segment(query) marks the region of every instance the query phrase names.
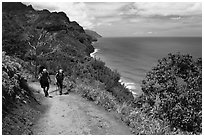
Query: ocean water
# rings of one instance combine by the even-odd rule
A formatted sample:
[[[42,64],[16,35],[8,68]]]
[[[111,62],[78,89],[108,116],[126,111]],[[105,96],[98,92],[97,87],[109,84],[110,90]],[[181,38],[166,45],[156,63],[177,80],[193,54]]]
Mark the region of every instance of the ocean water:
[[[170,53],[176,53],[180,52],[182,54],[190,54],[195,58],[202,57],[202,37],[127,37],[121,38],[100,38],[97,42],[93,44],[96,50],[91,56],[93,56],[105,62],[107,66],[114,70],[117,70],[121,75],[121,80],[133,93],[138,94],[142,91],[140,86],[142,81],[145,77],[146,73],[152,69],[157,63],[158,59],[165,57]]]

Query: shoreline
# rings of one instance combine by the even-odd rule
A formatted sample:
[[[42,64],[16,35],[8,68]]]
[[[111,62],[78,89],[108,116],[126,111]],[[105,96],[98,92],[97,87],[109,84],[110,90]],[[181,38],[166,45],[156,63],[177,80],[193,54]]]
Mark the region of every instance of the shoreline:
[[[126,80],[121,76],[120,80],[118,81],[122,84],[120,85],[124,85],[129,91],[130,92],[132,93],[133,97],[135,97],[141,94],[142,90],[141,91],[141,87],[139,83],[131,82],[130,80],[130,82]],[[100,49],[94,48],[94,52],[93,52],[89,55],[93,58],[98,59],[96,53],[99,52]],[[106,63],[103,59],[103,62],[105,62],[105,65]],[[107,66],[107,67],[111,68],[108,66]]]
[[[94,47],[94,52],[90,53],[90,55],[92,58],[96,58],[96,55],[95,54],[100,50],[95,48]]]
[[[139,83],[131,82],[126,81],[126,80],[121,77],[122,78],[118,81],[122,84],[124,84],[124,85],[128,90],[129,88],[129,90],[133,95],[134,97],[139,96],[142,92],[142,91],[141,87]]]

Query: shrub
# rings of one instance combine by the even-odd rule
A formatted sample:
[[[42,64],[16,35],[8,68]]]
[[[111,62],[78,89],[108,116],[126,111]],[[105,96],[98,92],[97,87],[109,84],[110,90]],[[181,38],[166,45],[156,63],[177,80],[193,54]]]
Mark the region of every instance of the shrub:
[[[27,91],[26,91],[22,88],[25,88],[23,84],[24,80],[24,76],[28,76],[27,75],[23,69],[23,65],[21,64],[19,59],[15,58],[5,55],[5,52],[3,52],[2,55],[2,105],[3,111],[6,110],[7,110],[8,106],[14,104],[18,101],[23,101],[25,97],[26,98]]]
[[[201,59],[193,60],[192,56],[188,55],[173,54],[169,54],[168,57],[161,59],[156,67],[153,68],[146,76],[145,80],[143,80],[142,89],[144,93],[143,101],[139,100],[137,102],[147,103],[149,104],[154,116],[163,120],[167,119],[172,128],[179,128],[184,131],[193,132],[194,134],[198,134],[202,132],[202,63]]]

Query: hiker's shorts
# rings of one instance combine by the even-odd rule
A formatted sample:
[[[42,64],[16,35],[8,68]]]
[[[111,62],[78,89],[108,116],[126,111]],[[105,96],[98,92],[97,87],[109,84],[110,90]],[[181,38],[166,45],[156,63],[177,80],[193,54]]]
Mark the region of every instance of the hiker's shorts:
[[[49,89],[49,82],[48,81],[44,81],[42,82],[41,80],[40,85],[41,83],[41,88],[43,88],[48,87]]]

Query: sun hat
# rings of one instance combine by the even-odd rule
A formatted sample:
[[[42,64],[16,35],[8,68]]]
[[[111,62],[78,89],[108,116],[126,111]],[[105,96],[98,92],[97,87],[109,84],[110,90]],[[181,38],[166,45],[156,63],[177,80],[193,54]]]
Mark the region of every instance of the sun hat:
[[[59,69],[59,72],[62,73],[64,71],[61,69]]]

